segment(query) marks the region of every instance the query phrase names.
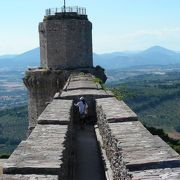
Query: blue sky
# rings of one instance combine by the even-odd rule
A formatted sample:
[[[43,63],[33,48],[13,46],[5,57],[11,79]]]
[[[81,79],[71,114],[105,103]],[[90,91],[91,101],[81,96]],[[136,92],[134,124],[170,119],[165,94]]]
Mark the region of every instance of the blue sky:
[[[73,6],[76,5],[86,7],[89,19],[93,24],[93,46],[94,52],[99,53],[118,51],[140,50],[148,48],[154,45],[159,45],[174,50],[180,51],[180,0],[67,0],[67,5]],[[60,7],[64,4],[62,0],[1,0],[0,5],[0,55],[7,54],[16,54],[24,52],[39,46],[38,28],[38,23],[43,20],[44,13],[46,8]]]

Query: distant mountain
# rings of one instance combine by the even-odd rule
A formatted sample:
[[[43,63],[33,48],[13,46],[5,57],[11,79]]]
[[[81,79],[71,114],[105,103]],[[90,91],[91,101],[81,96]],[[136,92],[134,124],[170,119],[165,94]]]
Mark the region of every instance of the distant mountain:
[[[159,46],[154,46],[150,48],[144,51],[143,50],[143,54],[160,53],[163,54],[172,55],[176,52]]]
[[[24,70],[28,68],[29,67],[39,66],[40,62],[40,53],[39,48],[34,48],[36,49],[31,50],[19,55],[17,55],[11,58],[10,57],[9,59],[7,54],[4,58],[0,58],[0,70]]]
[[[134,52],[127,53],[129,52],[122,53],[118,52],[120,53],[115,52],[115,53],[100,55],[96,54],[94,57],[94,64],[96,65],[100,64],[102,66],[106,69],[112,69],[125,68],[134,66],[155,65],[165,65],[180,64],[180,53],[173,51],[167,49],[159,46],[154,46],[144,51],[136,52],[132,53]]]
[[[0,59],[11,59],[16,57],[18,55],[2,55],[4,56],[0,56]]]
[[[115,69],[126,68],[136,66],[160,65],[169,65],[180,64],[180,52],[176,52],[159,46],[154,46],[144,51],[127,52],[118,52],[102,54],[98,54],[94,53],[93,56],[94,61],[94,65],[100,65],[106,69]],[[7,57],[9,56],[0,57],[0,69],[23,70],[27,69],[27,67],[32,67],[41,65],[40,64],[40,55],[39,48],[37,48],[32,50],[16,56],[9,58]]]

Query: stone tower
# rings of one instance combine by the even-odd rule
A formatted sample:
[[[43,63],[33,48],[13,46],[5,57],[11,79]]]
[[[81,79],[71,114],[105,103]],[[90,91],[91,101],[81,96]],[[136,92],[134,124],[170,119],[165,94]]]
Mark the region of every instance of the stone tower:
[[[64,7],[60,9],[50,9],[46,10],[46,14],[43,20],[39,25],[40,48],[40,52],[41,68],[36,68],[30,69],[26,71],[26,75],[23,80],[28,90],[29,99],[28,104],[29,132],[37,125],[37,119],[43,111],[49,102],[51,102],[56,92],[61,92],[64,85],[70,74],[75,71],[90,73],[100,78],[104,81],[106,80],[106,75],[105,77],[104,71],[100,66],[93,68],[92,49],[92,23],[88,19],[85,8],[73,7]]]
[[[66,69],[89,68],[93,68],[92,53],[92,23],[88,19],[86,14],[86,10],[83,8],[73,7],[75,8],[67,7],[65,12],[62,8],[59,12],[58,9],[49,9],[46,11],[46,15],[42,23],[39,24],[40,43],[41,65],[43,68],[62,69]]]

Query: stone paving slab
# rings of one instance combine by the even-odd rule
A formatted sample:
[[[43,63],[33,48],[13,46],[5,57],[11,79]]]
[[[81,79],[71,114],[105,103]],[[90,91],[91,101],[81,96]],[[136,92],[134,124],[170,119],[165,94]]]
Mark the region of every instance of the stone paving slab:
[[[63,90],[69,90],[84,89],[102,89],[102,86],[101,88],[100,84],[93,82],[95,81],[89,80],[84,81],[86,80],[81,80],[79,81],[70,81],[68,85],[65,86]]]
[[[158,148],[161,147],[169,147],[164,141],[160,140],[157,136],[149,137],[142,135],[144,136],[139,136],[139,137],[137,136],[135,137],[138,137],[139,141],[134,142],[134,138],[132,138],[128,136],[124,135],[126,136],[116,136],[121,143],[120,145],[125,148],[126,151],[131,151],[133,147],[134,151],[135,151],[139,149],[146,148],[150,148],[152,143],[154,143],[154,147]],[[129,140],[128,142],[124,139],[128,138]]]
[[[180,178],[180,168],[167,168],[163,169],[154,169],[141,171],[137,171],[131,172],[132,176],[133,176],[132,180],[143,180],[141,179],[146,180],[179,180]]]
[[[39,117],[38,120],[38,124],[58,124],[65,125],[69,124],[70,120],[71,120],[72,102],[73,104],[72,100],[53,100],[51,104],[49,104]]]
[[[88,87],[90,88],[97,89],[96,83],[94,81],[94,77],[91,75],[74,75],[72,74],[67,81],[63,89],[64,90],[69,90],[84,88],[82,89],[87,89]],[[100,84],[98,87],[101,88]]]
[[[153,136],[139,121],[135,121],[133,122],[109,123],[109,126],[113,136],[114,134],[115,138],[119,140],[119,146],[121,146],[123,151],[124,160],[127,164],[127,167],[131,169],[146,168],[158,167],[175,166],[180,166],[180,156],[171,148],[167,145],[162,140],[156,136]]]
[[[123,101],[119,101],[115,98],[113,97],[109,97],[111,98],[107,98],[97,99],[96,102],[97,106],[101,106],[103,111],[104,113],[105,111],[106,119],[107,119],[109,123],[118,122],[130,121],[137,120],[137,116]]]
[[[74,99],[74,97],[89,96],[93,96],[94,98],[98,98],[113,97],[114,95],[108,91],[101,90],[91,89],[77,89],[79,90],[63,91],[61,94],[61,95],[56,94],[54,98],[67,99]]]
[[[68,129],[69,128],[65,125],[37,125],[29,137],[26,141],[22,141],[4,165],[3,169],[4,173],[9,174],[39,174],[56,175],[60,173],[60,169],[63,163],[63,158],[65,147],[66,136]]]
[[[140,121],[129,121],[129,122],[115,123],[109,123],[110,128],[113,130],[113,134],[123,136],[123,135],[127,135],[129,134],[131,135],[133,133],[138,134],[136,135],[146,134],[146,136],[151,137],[153,136],[142,124]]]
[[[71,75],[69,79],[71,81],[77,81],[84,80],[88,81],[93,80],[94,77],[90,74],[86,74],[82,75]]]
[[[0,176],[0,180],[58,180],[58,176],[54,175],[34,175],[36,174],[28,175],[24,175],[18,174],[20,175],[6,175]]]

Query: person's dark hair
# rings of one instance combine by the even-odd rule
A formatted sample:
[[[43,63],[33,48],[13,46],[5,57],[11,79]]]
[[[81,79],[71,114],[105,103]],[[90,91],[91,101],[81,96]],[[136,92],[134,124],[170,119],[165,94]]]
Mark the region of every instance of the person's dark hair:
[[[82,99],[83,104],[87,104],[86,103],[85,99]]]

